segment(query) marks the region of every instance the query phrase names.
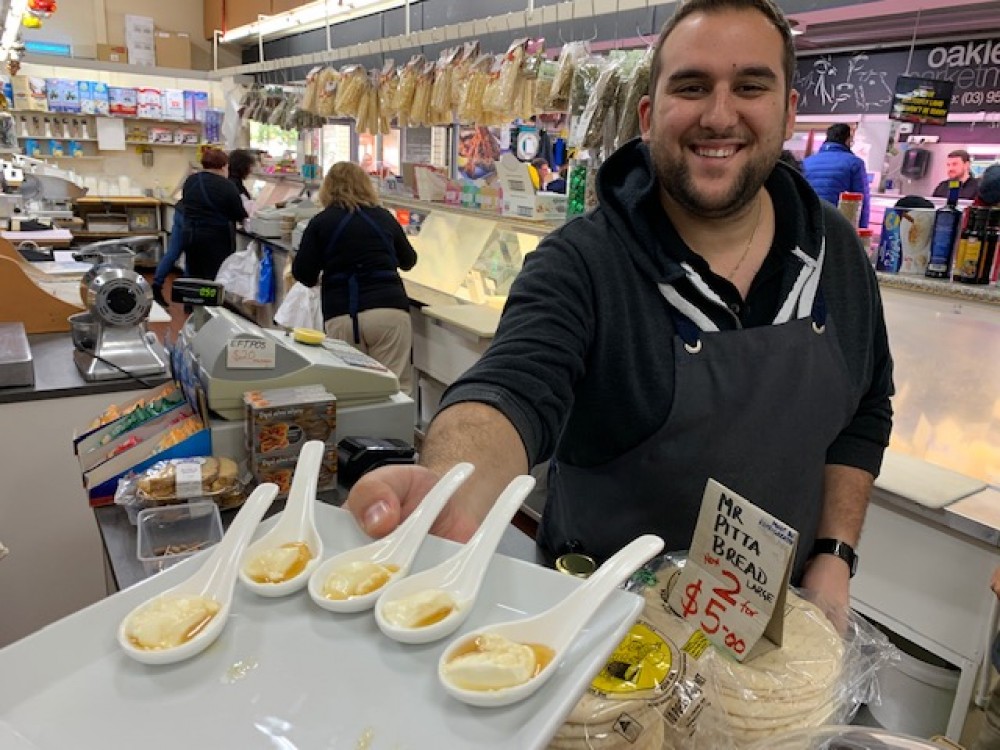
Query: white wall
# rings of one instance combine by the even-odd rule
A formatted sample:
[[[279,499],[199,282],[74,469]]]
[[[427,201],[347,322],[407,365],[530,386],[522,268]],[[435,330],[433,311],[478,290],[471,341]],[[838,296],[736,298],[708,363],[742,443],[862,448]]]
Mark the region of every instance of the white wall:
[[[188,32],[192,42],[192,68],[205,70],[212,69],[212,44],[203,38],[203,0],[68,0],[59,4],[57,12],[43,23],[43,28],[36,30],[23,29],[22,36],[23,41],[33,41],[72,44],[75,57],[95,59],[97,43],[124,45],[124,16],[128,14],[152,17],[157,28],[169,31]],[[219,68],[241,64],[239,54],[220,48]]]

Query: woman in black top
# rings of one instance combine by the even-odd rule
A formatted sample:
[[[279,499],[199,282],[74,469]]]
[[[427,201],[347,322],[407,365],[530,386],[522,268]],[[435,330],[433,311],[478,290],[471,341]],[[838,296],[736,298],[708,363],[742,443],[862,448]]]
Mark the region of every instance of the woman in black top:
[[[224,259],[235,251],[235,222],[245,219],[247,214],[235,185],[227,177],[228,156],[223,151],[216,149],[205,149],[201,161],[204,170],[188,177],[183,186],[182,197],[185,211],[182,248],[187,260],[187,274],[195,278],[214,279]]]
[[[251,196],[245,186],[244,181],[251,173],[257,162],[257,158],[254,152],[244,149],[234,149],[229,153],[228,170],[228,178],[235,186],[242,197],[250,201]]]
[[[318,197],[325,210],[312,218],[304,231],[298,252],[292,264],[293,278],[309,287],[315,286],[322,272],[322,307],[326,335],[345,340],[391,369],[399,378],[401,390],[409,393],[411,384],[409,370],[412,333],[408,309],[409,302],[397,269],[410,270],[417,261],[416,253],[397,221],[390,212],[378,205],[378,197],[368,177],[358,165],[341,161],[329,168]]]

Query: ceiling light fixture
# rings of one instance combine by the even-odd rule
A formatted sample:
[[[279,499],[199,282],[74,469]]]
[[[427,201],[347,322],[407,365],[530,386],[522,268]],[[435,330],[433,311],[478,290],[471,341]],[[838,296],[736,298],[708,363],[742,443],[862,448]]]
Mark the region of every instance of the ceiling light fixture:
[[[407,0],[319,0],[280,14],[263,17],[258,21],[227,30],[221,37],[222,42],[227,43],[260,36],[272,37],[301,32],[324,26],[328,18],[331,25],[403,6],[409,4]]]
[[[10,2],[4,22],[2,34],[0,34],[0,57],[6,57],[10,50],[17,40],[20,29],[23,16],[27,9],[28,0],[10,0]]]

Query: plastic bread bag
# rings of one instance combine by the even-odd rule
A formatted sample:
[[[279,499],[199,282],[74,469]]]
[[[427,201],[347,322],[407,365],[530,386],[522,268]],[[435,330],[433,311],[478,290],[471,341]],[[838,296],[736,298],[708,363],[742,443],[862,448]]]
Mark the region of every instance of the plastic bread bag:
[[[331,67],[326,67],[318,74],[316,114],[325,118],[337,116],[336,100],[339,77],[338,71]]]
[[[316,66],[310,70],[306,77],[306,85],[299,107],[306,112],[317,113],[318,99],[319,74],[322,70],[322,66]]]
[[[514,105],[516,93],[517,82],[521,75],[521,70],[524,62],[527,39],[514,40],[503,57],[498,75],[491,80],[484,95],[484,109],[498,113],[510,113]]]
[[[335,110],[340,115],[356,118],[368,84],[368,76],[367,71],[363,66],[356,64],[349,64],[341,67],[335,102]]]
[[[389,123],[395,115],[396,94],[399,83],[399,74],[392,59],[387,59],[378,75],[378,87],[377,91],[380,117]]]
[[[419,78],[426,62],[424,55],[414,55],[399,72],[395,98],[392,109],[396,114],[398,127],[405,127],[410,121],[410,113]]]
[[[418,76],[409,115],[411,124],[420,125],[428,125],[431,120],[431,98],[435,68],[435,63],[426,63]]]
[[[746,750],[942,750],[962,750],[961,746],[946,737],[936,736],[928,740],[894,733],[880,728],[845,725],[798,731],[777,736],[751,747]]]
[[[470,124],[478,123],[483,113],[483,98],[490,79],[490,73],[493,62],[493,57],[489,55],[480,55],[470,64],[468,72],[461,85],[461,97],[458,107],[457,115],[460,122]]]
[[[690,729],[677,726],[670,715],[664,715],[665,747],[681,750],[735,750],[786,732],[848,722],[862,703],[876,699],[875,676],[882,666],[899,655],[883,634],[854,612],[840,613],[845,631],[839,632],[807,592],[789,589],[786,599],[783,644],[740,663],[713,647],[698,626],[702,623],[696,615],[687,620],[674,613],[666,602],[685,562],[684,554],[672,554],[651,561],[632,582],[648,601],[643,616],[698,663],[696,671],[704,677],[704,703],[701,713]]]
[[[617,130],[613,147],[617,148],[640,134],[640,127],[638,109],[638,105],[641,98],[648,93],[653,55],[653,50],[648,49],[632,70],[627,80],[623,80],[619,93]]]
[[[125,508],[133,525],[138,511],[146,508],[187,502],[204,499],[213,501],[223,510],[240,506],[245,499],[250,478],[249,474],[229,457],[197,456],[171,459],[157,462],[144,471],[119,480],[114,502]]]
[[[453,70],[451,78],[450,107],[457,112],[463,99],[463,82],[469,74],[473,64],[480,56],[480,46],[478,41],[468,41],[461,45],[460,50],[453,64]]]
[[[452,47],[441,52],[435,66],[430,103],[431,110],[436,113],[449,113],[452,107],[452,86],[455,61],[461,51],[462,47]]]
[[[573,81],[578,63],[583,59],[589,56],[589,46],[587,42],[570,42],[561,47],[554,76],[551,83],[549,94],[548,107],[555,111],[567,111],[569,107]]]
[[[587,102],[581,114],[578,118],[569,139],[568,146],[589,149],[599,149],[603,146],[604,126],[610,112],[613,114],[617,104],[621,65],[621,61],[607,61],[591,88]]]

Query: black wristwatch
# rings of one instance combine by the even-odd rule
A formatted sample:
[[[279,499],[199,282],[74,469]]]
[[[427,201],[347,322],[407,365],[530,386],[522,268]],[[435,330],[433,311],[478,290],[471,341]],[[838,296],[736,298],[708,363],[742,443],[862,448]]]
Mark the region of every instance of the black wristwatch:
[[[815,541],[809,558],[815,557],[820,554],[829,554],[837,556],[843,560],[848,564],[851,578],[856,574],[858,563],[858,555],[852,547],[843,541],[831,538],[820,538]]]

